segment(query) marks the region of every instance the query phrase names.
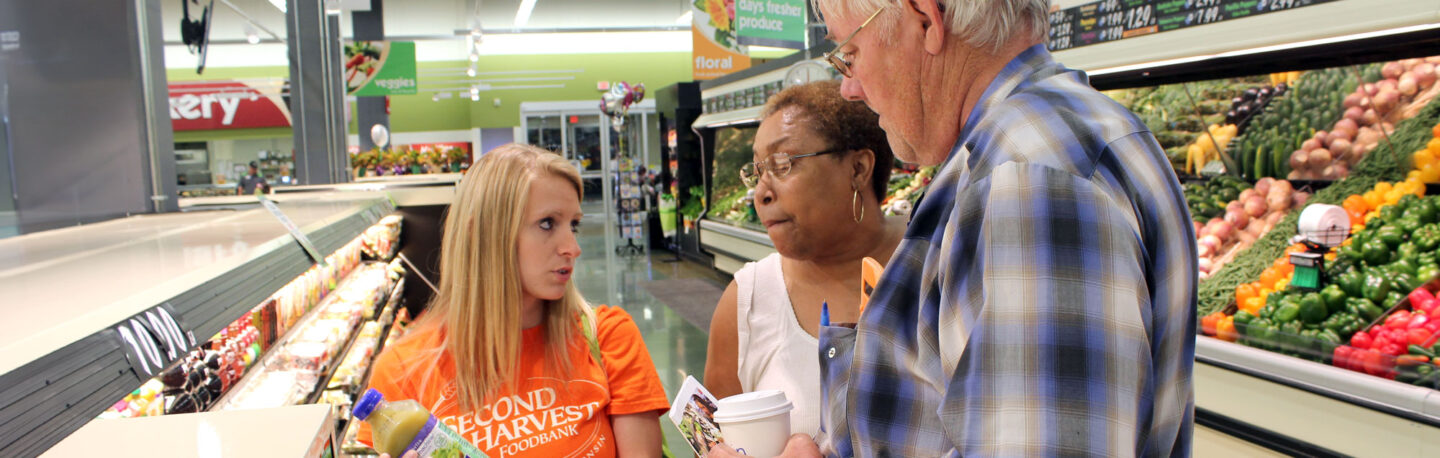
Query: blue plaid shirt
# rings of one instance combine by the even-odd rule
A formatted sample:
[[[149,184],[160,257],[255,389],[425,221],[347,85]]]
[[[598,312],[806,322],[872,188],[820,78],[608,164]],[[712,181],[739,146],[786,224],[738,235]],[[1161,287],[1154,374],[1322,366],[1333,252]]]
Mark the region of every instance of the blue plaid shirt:
[[[1195,237],[1180,186],[1152,133],[1130,112],[1089,86],[1087,75],[1055,63],[1043,46],[1034,46],[1011,61],[988,87],[911,221],[905,238],[888,264],[853,334],[854,356],[829,352],[830,344],[822,343],[827,409],[822,448],[834,455],[886,456],[991,455],[1188,456],[1191,450],[1197,265]]]

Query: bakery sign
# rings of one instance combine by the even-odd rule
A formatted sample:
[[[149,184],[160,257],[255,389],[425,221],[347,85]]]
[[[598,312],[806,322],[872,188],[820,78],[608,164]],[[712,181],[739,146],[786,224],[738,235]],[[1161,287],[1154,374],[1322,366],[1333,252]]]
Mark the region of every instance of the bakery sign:
[[[209,81],[170,83],[169,88],[170,116],[174,131],[189,131],[246,128],[291,127],[291,116],[285,103],[279,96],[281,82],[277,81],[272,89],[259,88],[237,81]]]

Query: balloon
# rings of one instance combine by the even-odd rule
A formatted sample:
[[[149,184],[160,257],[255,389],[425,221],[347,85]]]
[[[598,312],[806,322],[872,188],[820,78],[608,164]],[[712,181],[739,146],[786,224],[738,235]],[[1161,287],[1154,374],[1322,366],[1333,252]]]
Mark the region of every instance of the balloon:
[[[599,102],[599,108],[601,112],[607,116],[611,115],[610,114],[608,109],[607,102],[603,100]]]
[[[643,83],[638,83],[631,87],[631,91],[633,94],[633,103],[640,103],[644,98],[646,92],[645,87]]]
[[[385,125],[380,124],[373,125],[370,133],[373,144],[379,149],[383,149],[388,145],[390,137],[388,129]]]

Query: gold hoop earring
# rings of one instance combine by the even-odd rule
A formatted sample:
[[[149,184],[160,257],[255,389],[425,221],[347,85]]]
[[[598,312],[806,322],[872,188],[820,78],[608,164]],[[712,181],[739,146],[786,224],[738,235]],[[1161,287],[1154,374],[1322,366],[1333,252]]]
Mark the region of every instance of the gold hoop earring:
[[[852,201],[852,217],[856,223],[862,222],[864,218],[864,208],[859,196],[857,188],[853,188]]]

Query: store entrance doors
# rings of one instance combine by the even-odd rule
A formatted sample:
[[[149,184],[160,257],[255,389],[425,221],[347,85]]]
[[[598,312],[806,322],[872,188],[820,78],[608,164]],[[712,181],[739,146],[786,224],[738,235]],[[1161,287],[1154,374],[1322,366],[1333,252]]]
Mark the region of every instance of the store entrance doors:
[[[544,102],[525,102],[521,104],[521,128],[526,134],[526,142],[559,153],[580,171],[585,190],[583,207],[587,215],[604,214],[606,265],[614,265],[618,256],[644,252],[644,238],[635,234],[643,234],[643,216],[633,203],[637,188],[634,180],[639,177],[639,166],[646,164],[650,155],[649,124],[655,117],[654,100],[648,100],[632,106],[622,128],[617,130],[610,119],[600,113],[598,96],[594,101]],[[611,289],[605,303],[620,304],[623,299],[621,292],[612,290],[617,281],[607,269],[605,282]],[[631,198],[631,208],[622,212],[622,199]]]

